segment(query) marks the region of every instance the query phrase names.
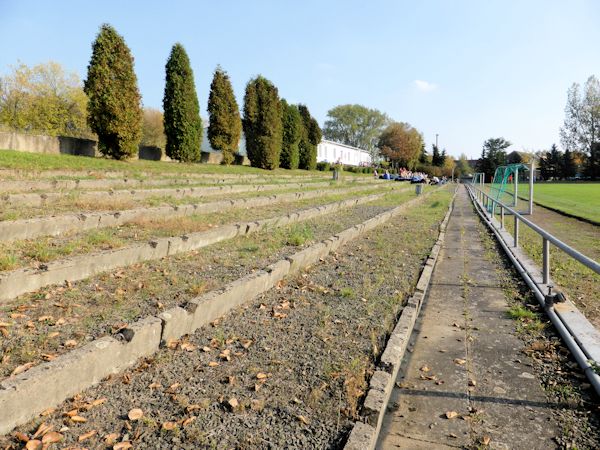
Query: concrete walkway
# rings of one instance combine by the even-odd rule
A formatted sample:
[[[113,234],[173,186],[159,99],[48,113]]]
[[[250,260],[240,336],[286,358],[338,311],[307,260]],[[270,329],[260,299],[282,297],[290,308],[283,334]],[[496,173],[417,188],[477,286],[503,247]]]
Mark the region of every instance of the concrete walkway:
[[[559,433],[542,389],[532,370],[530,360],[522,351],[523,343],[515,334],[515,322],[506,315],[508,307],[496,273],[497,264],[484,259],[484,248],[478,229],[479,219],[473,210],[465,189],[461,188],[456,198],[455,207],[447,228],[445,244],[433,274],[431,285],[388,406],[378,444],[380,449],[444,449],[455,448],[548,449],[557,448],[553,437]]]

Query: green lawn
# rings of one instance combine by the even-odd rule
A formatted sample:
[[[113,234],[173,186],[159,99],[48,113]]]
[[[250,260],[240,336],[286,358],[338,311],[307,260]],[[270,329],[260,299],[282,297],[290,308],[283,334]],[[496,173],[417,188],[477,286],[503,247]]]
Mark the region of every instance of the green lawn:
[[[301,176],[328,176],[326,172],[314,171],[278,169],[271,171],[243,166],[226,166],[207,164],[188,164],[180,163],[142,160],[128,161],[119,161],[101,158],[95,158],[80,156],[39,154],[0,149],[0,169],[15,169],[29,171],[60,170],[83,171],[126,171],[131,177],[139,176],[145,172],[158,174],[197,173],[220,174],[258,174],[268,176],[288,175]],[[367,177],[372,175],[344,172],[345,177]]]
[[[537,204],[561,211],[574,216],[590,220],[600,224],[600,183],[582,182],[580,183],[538,183],[534,185],[534,200]],[[525,185],[521,185],[520,193],[524,195],[529,195]]]

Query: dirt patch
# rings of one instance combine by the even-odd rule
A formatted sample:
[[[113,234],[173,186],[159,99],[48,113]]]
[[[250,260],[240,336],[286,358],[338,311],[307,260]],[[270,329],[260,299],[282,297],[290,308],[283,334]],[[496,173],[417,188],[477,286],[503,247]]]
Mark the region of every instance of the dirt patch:
[[[321,240],[384,211],[390,207],[363,205],[318,219],[227,241],[176,257],[171,257],[116,270],[84,281],[46,288],[1,305],[0,321],[8,325],[3,330],[1,376],[7,376],[19,366],[53,359],[58,355],[101,336],[115,332],[124,325],[141,317],[158,314],[165,309],[185,302],[207,291],[212,290],[290,255],[312,242]]]
[[[281,284],[245,307],[236,309],[211,326],[204,327],[173,348],[166,348],[134,369],[110,379],[63,404],[54,412],[18,429],[31,436],[43,421],[64,435],[61,445],[68,445],[91,433],[82,445],[101,448],[107,435],[117,441],[128,441],[140,448],[336,448],[343,444],[363,395],[376,357],[404,301],[412,291],[423,263],[438,234],[438,225],[446,210],[450,196],[439,192],[419,206],[351,243],[338,254],[329,257],[310,271]],[[142,409],[143,418],[133,421],[128,418],[128,412],[135,408]],[[13,437],[5,437],[0,444],[9,448],[17,445]],[[63,413],[72,411],[87,421],[75,422]],[[353,223],[366,219],[357,209]],[[95,407],[89,400],[99,400]]]

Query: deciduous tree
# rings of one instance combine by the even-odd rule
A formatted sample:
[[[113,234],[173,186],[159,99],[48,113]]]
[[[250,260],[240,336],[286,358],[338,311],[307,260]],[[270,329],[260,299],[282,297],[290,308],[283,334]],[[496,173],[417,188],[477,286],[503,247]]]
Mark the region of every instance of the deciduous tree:
[[[238,148],[242,129],[242,124],[238,106],[228,74],[219,66],[218,66],[214,74],[209,95],[208,108],[209,117],[208,138],[213,148],[222,152],[223,156],[223,163],[228,165],[232,163],[234,159],[234,155]]]
[[[137,154],[141,136],[142,117],[141,98],[137,85],[137,80],[134,70],[134,60],[124,40],[111,25],[105,24],[100,27],[99,32],[92,46],[92,55],[88,68],[87,78],[84,84],[84,90],[89,99],[88,108],[88,123],[90,127],[98,136],[98,148],[103,154],[117,159],[124,159],[129,158]]]
[[[189,58],[184,48],[180,43],[176,43],[172,48],[166,67],[166,81],[163,101],[164,117],[164,126],[166,138],[166,153],[170,158],[185,162],[200,162],[201,153],[202,123],[199,112],[199,104],[196,92],[194,77]]]
[[[567,93],[567,103],[565,109],[565,117],[563,126],[560,131],[562,144],[565,149],[583,152],[587,155],[586,168],[586,173],[593,178],[600,176],[600,153],[594,150],[600,143],[600,82],[593,74],[587,80],[581,92],[579,83],[573,83]]]
[[[61,65],[52,61],[30,67],[22,63],[12,68],[11,72],[4,77],[0,78],[0,123],[11,130],[33,132],[53,136],[91,137],[91,131],[87,126],[86,120],[88,99],[83,91],[81,82],[75,73],[66,73]]]
[[[374,162],[379,156],[379,149],[377,145],[380,136],[383,131],[392,121],[386,114],[376,109],[368,108],[362,105],[354,104],[338,105],[327,112],[327,119],[324,125],[323,134],[325,138],[331,140],[363,149],[368,151]]]
[[[259,75],[259,76],[249,81],[246,87],[244,102],[243,130],[245,134],[247,154],[252,166],[271,170],[278,168],[282,143],[282,110],[277,88],[267,79]]]
[[[409,124],[402,122],[395,122],[390,125],[384,130],[379,139],[378,144],[382,154],[390,161],[404,167],[414,168],[422,151],[423,142],[423,138],[420,132]]]
[[[166,142],[166,138],[164,134],[163,118],[163,114],[160,110],[152,108],[143,108],[143,115],[142,132],[141,145],[158,147],[164,150]]]

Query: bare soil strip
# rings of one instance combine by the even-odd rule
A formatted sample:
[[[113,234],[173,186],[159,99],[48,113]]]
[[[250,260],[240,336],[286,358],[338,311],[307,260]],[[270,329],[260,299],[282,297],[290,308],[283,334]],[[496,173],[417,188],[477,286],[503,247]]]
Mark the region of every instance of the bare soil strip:
[[[59,287],[48,287],[7,302],[0,309],[0,322],[6,326],[0,327],[3,334],[1,376],[7,376],[20,367],[28,368],[44,360],[53,360],[56,356],[104,335],[113,333],[125,325],[142,317],[159,314],[170,307],[182,304],[207,291],[219,288],[229,282],[295,253],[299,247],[318,241],[402,203],[397,196],[367,205],[363,205],[303,223],[243,236],[181,255],[139,264]]]
[[[335,447],[344,441],[382,344],[405,298],[411,293],[423,262],[437,236],[437,226],[445,213],[450,196],[447,192],[436,192],[417,208],[410,208],[404,217],[397,217],[350,244],[338,254],[331,256],[307,273],[283,283],[249,305],[239,308],[211,326],[204,327],[178,345],[163,349],[157,355],[121,376],[116,376],[62,405],[56,410],[20,428],[17,433],[1,439],[0,444],[17,449],[17,438],[32,438],[42,420],[59,434],[60,444],[101,447],[127,441],[139,448],[231,448],[314,448]],[[347,225],[361,221],[361,207],[349,216]],[[329,223],[327,235],[331,235],[343,218],[337,217]],[[127,283],[137,282],[137,274],[134,269],[127,274]],[[185,276],[181,266],[172,276]]]

